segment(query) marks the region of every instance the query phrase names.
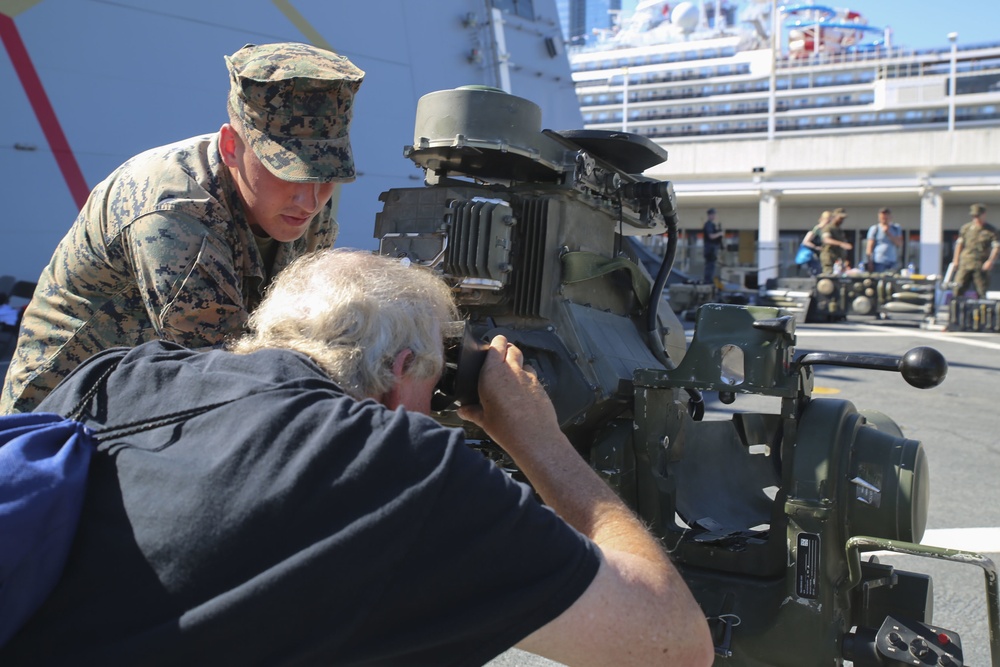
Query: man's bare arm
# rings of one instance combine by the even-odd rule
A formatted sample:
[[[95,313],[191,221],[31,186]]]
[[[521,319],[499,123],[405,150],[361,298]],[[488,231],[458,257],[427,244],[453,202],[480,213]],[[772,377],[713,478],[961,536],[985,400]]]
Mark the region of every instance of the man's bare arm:
[[[482,372],[480,384],[481,405],[462,407],[459,415],[478,424],[510,454],[545,502],[566,521],[595,542],[604,554],[598,574],[585,592],[568,610],[520,642],[520,647],[568,665],[640,665],[671,664],[693,666],[712,664],[713,650],[705,616],[660,544],[576,451],[559,428],[555,410],[533,371],[524,369],[522,352],[501,336],[494,338]]]

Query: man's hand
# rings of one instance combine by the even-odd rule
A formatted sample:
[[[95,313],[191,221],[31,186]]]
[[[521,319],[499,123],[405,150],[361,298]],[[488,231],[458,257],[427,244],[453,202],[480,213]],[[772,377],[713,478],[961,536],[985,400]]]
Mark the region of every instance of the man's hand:
[[[562,438],[555,410],[533,368],[524,366],[524,357],[520,349],[508,342],[502,334],[492,340],[480,372],[479,387],[480,404],[459,407],[458,416],[477,425],[514,457],[519,445],[541,439]]]

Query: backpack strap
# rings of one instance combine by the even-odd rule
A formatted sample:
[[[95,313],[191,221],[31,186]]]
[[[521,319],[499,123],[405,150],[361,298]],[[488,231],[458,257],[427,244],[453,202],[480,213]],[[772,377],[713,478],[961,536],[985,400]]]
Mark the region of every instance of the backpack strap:
[[[90,435],[95,443],[99,443],[110,437],[121,437],[184,421],[185,419],[199,415],[237,400],[242,397],[235,397],[227,400],[156,416],[105,427],[101,429],[90,429]],[[120,358],[112,363],[93,384],[76,405],[67,413],[67,418],[81,422],[86,407],[106,384],[109,377],[116,370],[121,360]]]

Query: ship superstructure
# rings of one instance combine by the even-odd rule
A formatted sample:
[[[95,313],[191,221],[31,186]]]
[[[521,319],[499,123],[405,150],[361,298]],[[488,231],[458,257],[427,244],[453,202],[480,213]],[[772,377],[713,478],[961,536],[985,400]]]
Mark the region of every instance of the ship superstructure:
[[[752,261],[779,274],[795,270],[792,256],[802,234],[813,225],[821,210],[845,206],[862,215],[848,222],[859,245],[879,206],[893,206],[907,233],[907,258],[928,273],[942,272],[950,256],[950,243],[972,202],[1000,203],[1000,173],[994,162],[976,155],[1000,142],[1000,44],[963,44],[942,25],[942,48],[915,50],[898,43],[890,29],[870,24],[859,11],[818,4],[780,4],[767,0],[666,3],[660,0],[641,0],[632,14],[597,39],[569,49],[570,64],[586,129],[621,130],[650,138],[671,151],[671,161],[651,175],[673,180],[687,220],[702,207],[721,207],[730,227],[758,233],[740,247],[753,246],[767,256]]]
[[[774,53],[771,48],[771,2],[743,4],[722,3],[719,22],[708,27],[690,24],[694,3],[682,3],[670,9],[668,3],[658,1],[642,3],[618,31],[590,45],[571,49],[569,59],[587,129],[623,129],[659,140],[690,140],[707,136],[779,133],[795,134],[907,129],[948,125],[949,119],[952,48],[915,50],[892,44],[890,31],[868,24],[859,12],[817,5],[780,6],[779,40]],[[964,45],[955,52],[956,81],[954,123],[964,126],[1000,123],[1000,43],[982,45]],[[774,128],[768,127],[773,98]]]

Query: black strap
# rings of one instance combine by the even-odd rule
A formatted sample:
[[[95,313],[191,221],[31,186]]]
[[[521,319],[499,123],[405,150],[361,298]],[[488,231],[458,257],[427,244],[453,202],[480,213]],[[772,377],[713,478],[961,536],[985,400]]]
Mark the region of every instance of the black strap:
[[[215,403],[179,411],[155,417],[107,427],[93,432],[96,440],[100,442],[109,437],[122,437],[183,421],[188,418],[199,415],[237,400],[242,397],[237,397]]]
[[[241,397],[236,397],[227,400],[165,414],[158,416],[115,425],[92,431],[95,441],[100,442],[109,437],[122,437],[183,421],[188,418],[199,415],[232,402]],[[101,388],[105,386],[109,377],[116,370],[121,358],[110,365],[68,414],[67,418],[79,421],[87,404],[91,402]]]

